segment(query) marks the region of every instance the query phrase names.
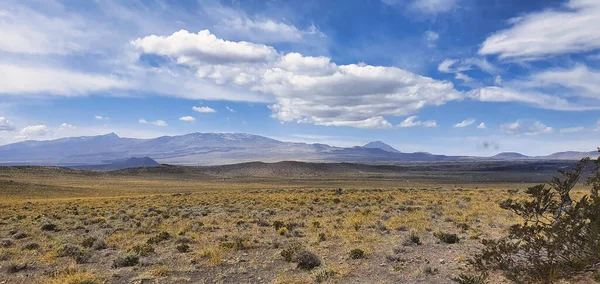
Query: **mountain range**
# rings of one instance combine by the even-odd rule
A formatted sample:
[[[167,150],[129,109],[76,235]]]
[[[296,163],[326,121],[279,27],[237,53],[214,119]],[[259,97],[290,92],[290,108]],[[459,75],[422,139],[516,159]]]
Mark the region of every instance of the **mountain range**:
[[[216,165],[258,161],[267,162],[290,161],[323,162],[386,163],[424,161],[494,160],[551,159],[573,160],[589,156],[595,157],[599,154],[595,151],[583,152],[562,152],[540,157],[531,157],[516,153],[503,153],[490,157],[480,157],[436,155],[424,152],[404,153],[380,141],[371,142],[365,145],[346,148],[330,146],[325,144],[311,144],[280,141],[262,136],[242,133],[194,133],[176,136],[166,136],[150,139],[121,138],[113,132],[107,135],[64,138],[45,141],[26,141],[0,146],[0,165],[57,165],[64,166],[87,165],[106,165],[119,160],[135,157],[147,157],[163,164],[186,165]]]

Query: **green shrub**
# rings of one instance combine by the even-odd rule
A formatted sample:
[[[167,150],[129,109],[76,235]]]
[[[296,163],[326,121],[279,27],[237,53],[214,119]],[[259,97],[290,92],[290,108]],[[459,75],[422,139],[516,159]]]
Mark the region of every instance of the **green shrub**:
[[[349,254],[351,259],[361,259],[365,258],[365,252],[363,250],[359,249],[352,249]]]
[[[570,171],[558,170],[562,177],[554,177],[548,186],[542,184],[530,187],[526,191],[528,198],[516,200],[510,198],[500,204],[501,208],[508,210],[520,217],[522,221],[510,227],[508,235],[496,240],[483,240],[484,248],[470,262],[477,269],[481,271],[501,270],[508,279],[519,283],[528,282],[550,283],[570,278],[579,273],[595,268],[600,262],[600,206],[600,160],[596,160],[594,169],[586,184],[591,186],[590,193],[574,201],[571,197],[571,191],[577,184],[584,172],[585,166],[591,159],[583,159]]]

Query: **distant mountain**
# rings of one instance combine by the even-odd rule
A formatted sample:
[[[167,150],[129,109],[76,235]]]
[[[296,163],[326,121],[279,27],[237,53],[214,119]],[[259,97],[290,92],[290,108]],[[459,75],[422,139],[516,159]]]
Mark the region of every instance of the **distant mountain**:
[[[364,145],[363,148],[375,148],[383,150],[388,152],[397,153],[401,153],[401,152],[389,145],[381,141],[373,141],[375,142],[371,142]]]
[[[85,165],[73,166],[70,168],[79,169],[105,171],[119,170],[122,169],[142,167],[155,167],[160,165],[159,163],[148,157],[136,158],[138,157],[133,157],[129,158],[119,159],[114,160],[102,161],[105,163],[97,165]]]
[[[474,160],[567,159],[578,159],[579,155],[598,157],[597,152],[576,152],[558,153],[545,157],[528,157],[518,153],[502,153],[490,158],[476,157],[436,155],[425,152],[403,153],[380,141],[370,143],[362,147],[345,148],[319,144],[284,142],[261,136],[242,133],[196,133],[174,136],[166,136],[150,139],[123,138],[113,133],[105,135],[67,138],[45,141],[26,141],[0,146],[0,165],[55,165],[71,167],[91,166],[114,167],[128,167],[138,162],[130,157],[146,157],[162,164],[185,165],[219,165],[259,161],[266,162],[292,161],[315,162],[344,162],[377,164],[422,161],[470,161]],[[121,159],[128,159],[120,165],[112,163]],[[143,162],[140,166],[149,166]]]
[[[598,151],[585,152],[567,151],[565,152],[559,152],[546,156],[543,157],[547,159],[566,160],[578,160],[587,157],[593,158],[597,158],[600,154]]]
[[[497,159],[508,159],[512,160],[517,159],[525,159],[529,158],[529,157],[520,153],[514,152],[504,152],[493,156],[490,158]]]

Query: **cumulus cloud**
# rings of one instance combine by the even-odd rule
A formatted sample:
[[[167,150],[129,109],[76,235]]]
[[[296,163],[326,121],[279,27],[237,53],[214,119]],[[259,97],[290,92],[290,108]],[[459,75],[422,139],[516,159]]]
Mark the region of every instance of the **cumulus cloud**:
[[[208,30],[203,30],[196,33],[191,33],[186,30],[181,30],[169,36],[161,36],[151,35],[131,41],[132,45],[145,53],[171,57],[175,58],[179,64],[191,65],[240,63],[267,62],[276,57],[277,53],[273,47],[243,41],[237,42],[219,39]]]
[[[141,124],[151,124],[156,126],[165,127],[169,125],[163,120],[158,120],[152,121],[150,122],[144,119],[140,119],[137,121]]]
[[[34,136],[43,136],[49,133],[51,131],[50,130],[47,126],[43,124],[38,124],[40,125],[31,125],[24,128],[19,131],[20,135],[23,136],[27,137]]]
[[[428,127],[437,127],[437,123],[435,120],[423,121],[417,121],[418,116],[411,116],[402,121],[398,126],[398,127],[403,128],[415,127],[419,126]]]
[[[386,128],[391,126],[384,116],[404,116],[412,114],[424,107],[441,105],[447,102],[462,99],[463,94],[455,90],[452,83],[421,76],[396,67],[373,66],[365,64],[336,65],[327,57],[318,57],[304,56],[298,53],[280,54],[272,47],[241,42],[224,41],[215,37],[206,30],[196,34],[181,31],[169,36],[150,36],[132,41],[143,52],[166,56],[183,65],[197,68],[197,76],[202,79],[211,80],[218,84],[230,83],[254,92],[267,94],[273,97],[275,102],[269,106],[273,117],[285,122],[310,123],[320,125],[333,125],[366,128]],[[205,46],[207,41],[225,46],[221,48],[209,48]],[[215,110],[196,107],[195,111],[203,112]]]
[[[547,126],[539,121],[527,120],[520,119],[513,123],[502,124],[501,127],[502,132],[508,135],[531,135],[546,134],[551,133],[554,131],[552,127]]]
[[[195,118],[191,116],[182,116],[184,117],[180,117],[179,120],[187,122],[192,122],[196,121],[196,118]]]
[[[0,131],[13,131],[16,129],[13,123],[9,120],[4,117],[0,117]]]
[[[590,0],[569,0],[563,9],[546,10],[530,13],[510,21],[512,27],[497,32],[488,37],[483,43],[479,51],[481,55],[497,55],[502,59],[534,60],[561,54],[585,52],[600,48],[600,35],[597,28],[600,24],[600,1]]]
[[[227,110],[230,112],[235,113],[236,111],[228,106],[225,107],[226,109]]]
[[[94,118],[97,120],[109,120],[109,117],[105,117],[98,115],[97,114]]]
[[[193,111],[201,113],[214,113],[217,111],[211,108],[206,106],[202,107],[198,107],[194,106],[192,108]]]
[[[456,128],[463,128],[472,125],[477,120],[473,119],[466,119],[461,122],[454,125],[453,127]]]
[[[486,129],[487,127],[485,123],[483,122],[481,122],[477,127],[477,129]]]
[[[76,126],[75,126],[71,124],[66,123],[62,123],[59,127],[59,130],[72,130],[76,129]]]

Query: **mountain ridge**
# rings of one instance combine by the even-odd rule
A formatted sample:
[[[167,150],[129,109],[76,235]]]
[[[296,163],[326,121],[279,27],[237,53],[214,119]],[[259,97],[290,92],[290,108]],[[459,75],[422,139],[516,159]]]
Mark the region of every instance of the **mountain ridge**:
[[[218,165],[258,161],[267,162],[292,161],[319,162],[346,162],[378,164],[385,163],[432,161],[448,161],[502,159],[542,159],[575,160],[587,156],[596,156],[598,152],[560,152],[545,156],[530,157],[519,153],[501,153],[493,157],[451,156],[431,154],[426,152],[403,153],[380,141],[374,141],[365,145],[345,148],[332,146],[325,144],[312,144],[293,142],[285,142],[263,136],[245,133],[205,133],[196,132],[182,135],[164,136],[149,139],[123,138],[114,133],[94,136],[71,137],[42,141],[31,140],[0,146],[0,165],[60,165],[64,166],[104,164],[108,160],[115,160],[133,157],[149,157],[160,163],[183,165]]]

